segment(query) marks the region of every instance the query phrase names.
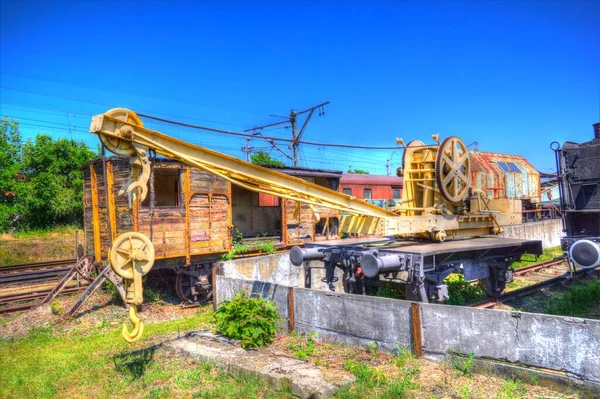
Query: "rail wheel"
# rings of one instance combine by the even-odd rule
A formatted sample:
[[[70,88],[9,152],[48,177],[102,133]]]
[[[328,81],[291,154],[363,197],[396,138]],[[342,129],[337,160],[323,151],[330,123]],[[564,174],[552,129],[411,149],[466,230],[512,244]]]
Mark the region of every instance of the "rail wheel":
[[[471,178],[471,171],[469,154],[466,146],[457,136],[451,136],[442,141],[438,149],[436,160],[436,182],[442,196],[447,200],[453,203],[458,203],[462,202],[468,197]]]
[[[176,283],[175,287],[177,295],[183,302],[191,304],[196,303],[202,303],[206,302],[212,298],[211,265],[194,265],[181,271],[176,277]]]
[[[100,133],[99,138],[108,150],[118,155],[129,156],[136,154],[135,149],[131,146],[129,141],[115,137],[107,136]],[[115,108],[104,113],[109,116],[137,126],[144,127],[142,120],[133,112],[124,108]]]

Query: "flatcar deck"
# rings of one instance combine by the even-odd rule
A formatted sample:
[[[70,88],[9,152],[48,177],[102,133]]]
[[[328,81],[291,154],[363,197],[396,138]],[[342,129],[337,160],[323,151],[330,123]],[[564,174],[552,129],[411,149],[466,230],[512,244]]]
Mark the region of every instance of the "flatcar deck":
[[[536,255],[541,255],[542,251],[542,243],[538,240],[526,240],[489,236],[465,239],[449,240],[437,243],[428,241],[400,239],[392,237],[362,238],[358,238],[307,243],[305,247],[330,247],[337,246],[347,248],[352,248],[366,250],[378,250],[382,252],[418,254],[422,256],[429,256],[460,252],[476,252],[494,250],[499,250],[511,252],[511,250],[517,250]]]

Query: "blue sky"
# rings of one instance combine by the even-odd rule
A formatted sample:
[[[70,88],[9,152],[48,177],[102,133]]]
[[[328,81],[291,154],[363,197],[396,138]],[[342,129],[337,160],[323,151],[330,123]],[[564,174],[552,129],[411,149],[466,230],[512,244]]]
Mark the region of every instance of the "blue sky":
[[[327,2],[150,2],[76,1],[42,2],[1,0],[0,113],[19,119],[25,138],[41,132],[80,139],[95,149],[98,139],[87,132],[91,116],[117,106],[183,121],[236,131],[279,120],[271,115],[287,115],[291,109],[301,110],[328,100],[325,117],[313,117],[303,138],[310,141],[393,147],[396,137],[429,141],[432,133],[460,136],[467,144],[477,140],[480,150],[523,155],[541,171],[550,172],[554,167],[553,153],[549,149],[550,141],[583,141],[592,138],[591,124],[600,121],[600,4],[596,1]],[[306,146],[301,146],[302,166],[345,170],[350,166],[384,175],[386,159],[391,159],[392,171],[401,160],[401,151],[351,150]],[[152,122],[149,126],[192,142],[241,157],[244,140]],[[282,127],[268,131],[269,135],[290,138],[291,131]],[[267,148],[269,144],[253,139],[252,147]]]

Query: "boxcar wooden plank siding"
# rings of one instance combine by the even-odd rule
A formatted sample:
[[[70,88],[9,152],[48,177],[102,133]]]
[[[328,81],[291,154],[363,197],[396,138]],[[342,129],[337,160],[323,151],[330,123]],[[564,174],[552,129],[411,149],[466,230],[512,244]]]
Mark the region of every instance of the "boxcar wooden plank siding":
[[[148,198],[137,206],[134,200],[131,204],[128,195],[118,193],[129,180],[131,169],[128,157],[111,157],[106,160],[106,180],[101,158],[82,168],[84,175],[83,190],[85,253],[92,255],[99,253],[98,260],[107,261],[111,242],[114,237],[127,232],[138,231],[149,237],[154,245],[157,259],[178,258],[175,264],[187,264],[204,261],[202,256],[214,255],[211,260],[232,249],[233,219],[232,186],[226,180],[169,159],[159,158],[152,163],[155,176],[155,196],[156,204],[152,216]],[[246,190],[240,191],[236,189],[238,204],[245,203],[237,211],[243,218],[247,209],[258,218],[272,218],[264,221],[281,236],[281,243],[285,246],[300,245],[315,240],[315,214],[308,204],[300,204],[297,211],[297,202],[289,200],[281,201],[277,207],[260,207],[257,194]],[[321,219],[319,234],[316,235],[318,239],[338,238],[337,230],[329,230],[329,220],[337,226],[340,212],[327,208],[315,207]],[[256,201],[242,202],[254,196]],[[112,238],[109,231],[109,220],[112,228]],[[92,171],[96,180],[92,186]],[[309,175],[306,180],[313,181]],[[94,233],[95,223],[98,229]],[[254,234],[246,232],[248,237]]]

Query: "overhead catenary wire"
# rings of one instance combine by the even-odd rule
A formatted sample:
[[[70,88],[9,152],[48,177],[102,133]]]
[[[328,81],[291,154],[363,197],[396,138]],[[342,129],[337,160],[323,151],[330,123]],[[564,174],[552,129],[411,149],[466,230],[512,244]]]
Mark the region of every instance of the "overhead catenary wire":
[[[307,141],[301,141],[290,139],[267,136],[263,136],[260,138],[279,141],[317,146],[329,147],[350,148],[376,150],[384,150],[397,149],[402,148],[397,146],[393,147],[381,146],[383,147],[373,146],[350,145],[344,144],[311,142]],[[138,116],[163,122],[195,129],[210,131],[241,137],[256,138],[255,135],[202,126],[190,124],[183,122],[175,121],[146,114],[138,113]]]

